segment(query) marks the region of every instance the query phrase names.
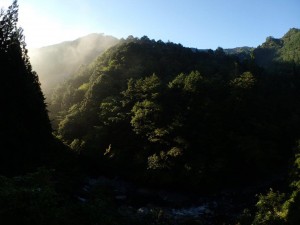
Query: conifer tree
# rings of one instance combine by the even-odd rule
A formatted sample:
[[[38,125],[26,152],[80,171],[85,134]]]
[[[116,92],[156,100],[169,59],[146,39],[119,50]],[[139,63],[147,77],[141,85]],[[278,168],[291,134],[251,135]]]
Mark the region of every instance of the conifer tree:
[[[48,146],[47,142],[52,138],[50,122],[48,116],[44,97],[40,87],[38,76],[32,69],[27,52],[23,30],[17,26],[18,18],[18,5],[17,0],[14,0],[12,4],[6,11],[1,10],[0,15],[0,77],[1,81],[0,96],[1,107],[0,116],[0,173],[9,174],[13,174],[25,171],[41,163],[41,159],[46,146]]]

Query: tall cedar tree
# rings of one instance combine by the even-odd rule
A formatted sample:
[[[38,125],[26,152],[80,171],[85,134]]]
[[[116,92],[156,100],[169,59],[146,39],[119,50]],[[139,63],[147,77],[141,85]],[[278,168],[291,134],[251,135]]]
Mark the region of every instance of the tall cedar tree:
[[[23,30],[17,26],[18,18],[18,5],[17,0],[15,0],[6,12],[1,9],[0,16],[0,71],[1,77],[0,100],[1,104],[0,117],[0,173],[8,175],[23,173],[34,168],[39,165],[42,165],[46,150],[52,138],[52,131],[46,108],[45,99],[41,90],[39,80],[37,74],[32,69],[27,52],[26,46],[22,32]]]

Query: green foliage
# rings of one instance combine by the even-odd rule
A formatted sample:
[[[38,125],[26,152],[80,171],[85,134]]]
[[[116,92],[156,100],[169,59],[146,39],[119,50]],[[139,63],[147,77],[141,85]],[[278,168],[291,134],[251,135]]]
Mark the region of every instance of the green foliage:
[[[89,84],[87,83],[85,83],[81,85],[78,89],[78,90],[83,91],[84,91],[84,92],[88,90],[89,86]]]
[[[297,146],[297,151],[295,155],[294,166],[291,176],[292,178],[291,187],[291,191],[285,194],[285,193],[280,194],[279,192],[276,192],[271,189],[268,193],[264,195],[260,194],[258,202],[256,204],[256,213],[252,224],[255,225],[261,224],[264,225],[275,225],[279,224],[294,225],[299,224],[300,220],[300,197],[299,174],[299,146]],[[246,222],[241,224],[247,224]]]
[[[183,155],[182,149],[181,149],[177,147],[173,147],[168,151],[166,152],[162,151],[158,154],[154,154],[148,157],[148,169],[155,169],[153,170],[160,169],[168,169],[173,168],[176,161],[175,160],[179,158]]]
[[[133,115],[131,121],[131,125],[133,126],[133,130],[138,134],[145,134],[146,136],[150,136],[153,131],[154,133],[154,131],[156,127],[155,121],[159,120],[159,112],[161,111],[159,106],[153,102],[152,102],[148,100],[145,100],[141,102],[138,102],[133,106],[132,111]]]
[[[292,172],[291,177],[292,175],[293,182],[291,183],[291,187],[297,190],[297,189],[300,190],[300,141],[298,141],[296,148],[295,158]]]
[[[266,42],[264,43],[256,49],[254,51],[255,60],[259,65],[264,67],[269,73],[275,73],[283,75],[289,75],[287,74],[295,75],[299,73],[300,55],[299,51],[300,41],[300,30],[295,28],[291,28],[281,39],[277,39],[272,37],[267,38]]]
[[[299,45],[300,41],[300,30],[295,28],[292,28],[284,35],[282,39],[284,43],[284,45],[282,49],[281,50],[281,59],[285,62],[292,62],[299,65],[300,61]]]
[[[192,187],[212,190],[218,187],[232,186],[258,180],[276,173],[286,166],[292,151],[291,147],[294,140],[300,133],[297,129],[300,119],[297,99],[300,95],[298,88],[300,83],[297,77],[291,75],[281,76],[282,70],[275,70],[273,76],[258,67],[255,63],[260,57],[265,58],[259,51],[272,51],[277,54],[278,48],[285,48],[288,41],[278,41],[273,38],[268,39],[271,44],[265,44],[253,51],[253,58],[240,59],[234,55],[227,55],[221,47],[215,51],[196,51],[171,43],[165,43],[144,38],[139,39],[131,37],[108,50],[90,65],[80,71],[80,76],[76,75],[62,86],[56,97],[61,107],[51,112],[60,119],[57,134],[67,144],[80,151],[80,157],[84,157],[93,171],[104,171],[109,168],[109,173],[120,174],[132,179],[145,182],[170,185],[175,182],[180,187]],[[270,66],[275,56],[270,56]],[[61,100],[68,96],[65,104]]]
[[[203,86],[204,78],[201,76],[199,71],[192,71],[192,72],[187,75],[186,75],[182,73],[175,77],[175,79],[171,81],[168,85],[169,88],[172,89],[182,90],[188,93],[196,93],[202,91],[201,88],[202,88],[201,85]]]
[[[100,109],[99,116],[104,125],[109,125],[113,123],[117,123],[123,121],[121,120],[125,120],[126,116],[122,111],[122,107],[123,108],[121,100],[118,98],[109,97],[105,99],[104,99],[100,105]]]
[[[185,79],[184,86],[184,90],[188,92],[194,92],[194,93],[198,91],[202,87],[198,86],[200,85],[203,79],[198,71],[194,72],[193,70]]]
[[[298,188],[298,190],[293,192],[289,200],[285,203],[284,207],[288,208],[287,209],[287,211],[286,220],[288,225],[295,225],[300,223],[300,214],[299,216],[300,208],[300,191]]]
[[[245,72],[239,77],[234,79],[231,83],[231,84],[234,88],[243,89],[245,90],[253,88],[253,85],[254,87],[256,81],[254,76],[253,76],[251,72]]]
[[[127,90],[123,92],[124,97],[134,101],[146,99],[152,100],[156,99],[159,95],[160,88],[161,86],[161,82],[159,78],[154,74],[151,76],[139,79],[135,81],[132,79],[129,80]]]
[[[281,40],[270,37],[248,57],[240,58],[234,55],[227,55],[223,49],[203,51],[195,51],[177,44],[151,40],[145,36],[140,39],[129,37],[105,52],[88,66],[83,66],[69,79],[56,88],[51,98],[50,108],[56,135],[77,154],[81,168],[94,174],[105,173],[111,175],[119,175],[153,187],[163,187],[212,192],[217,190],[255,183],[284,171],[291,157],[293,143],[300,135],[299,126],[300,122],[299,38],[299,29],[291,29]],[[21,29],[17,27],[18,13],[17,0],[5,11],[0,11],[0,62],[2,78],[1,99],[1,130],[0,173],[12,175],[32,171],[55,155],[58,165],[66,154],[59,152],[63,148],[55,142],[37,74],[32,71]],[[62,178],[45,169],[34,173],[12,178],[0,176],[0,221],[6,224],[131,224],[117,212],[110,191],[99,188],[89,193],[85,203],[78,202],[74,191],[60,183]],[[296,153],[290,193],[281,194],[272,190],[265,195],[260,195],[252,225],[299,224],[300,186],[300,154]],[[242,222],[248,223],[253,216],[246,210]],[[160,225],[161,212],[153,212],[155,223]],[[59,168],[68,167],[67,163]]]
[[[265,195],[260,195],[258,201],[256,205],[257,209],[257,213],[254,219],[253,224],[254,225],[260,225],[258,224],[267,225],[277,225],[282,224],[284,223],[284,219],[282,205],[285,200],[285,195],[279,193],[272,190],[271,190]]]
[[[48,100],[53,98],[53,92],[56,86],[63,82],[76,72],[76,70],[80,70],[90,63],[106,50],[119,42],[117,38],[99,33],[93,33],[72,41],[68,41],[40,48],[31,49],[29,53],[30,59],[34,69],[36,70],[39,75],[40,80],[42,84],[42,89],[47,99],[48,103],[51,103]]]
[[[299,140],[297,144],[298,144],[295,155],[294,165],[291,176],[292,180],[291,184],[292,192],[288,200],[285,202],[284,206],[286,210],[286,214],[287,224],[290,225],[299,224],[300,222],[300,171],[300,151]]]

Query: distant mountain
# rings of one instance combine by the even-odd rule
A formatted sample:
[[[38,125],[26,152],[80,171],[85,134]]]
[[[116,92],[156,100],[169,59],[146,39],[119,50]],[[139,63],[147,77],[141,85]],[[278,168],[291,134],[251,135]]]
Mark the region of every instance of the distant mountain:
[[[249,47],[245,46],[243,47],[230,48],[226,49],[220,48],[221,49],[228,55],[236,55],[239,59],[243,60],[248,59],[251,57],[251,53],[254,49],[253,47]],[[203,49],[191,48],[191,49],[194,53],[199,52],[208,52],[213,50],[211,49]]]
[[[30,60],[32,64],[34,70],[38,73],[41,84],[43,91],[47,96],[56,85],[65,79],[71,74],[78,70],[79,67],[83,64],[89,64],[98,56],[104,51],[118,43],[118,39],[112,36],[107,36],[103,34],[98,34],[94,33],[77,39],[73,41],[68,41],[53,45],[35,49],[30,49],[29,52]]]
[[[245,60],[251,58],[251,53],[253,52],[254,48],[245,46],[243,47],[239,47],[228,49],[224,49],[224,52],[229,55],[235,55],[241,60]]]
[[[251,47],[243,46],[245,47],[240,47],[232,48],[224,49],[224,52],[231,55],[234,54],[248,53],[249,54],[255,49]]]

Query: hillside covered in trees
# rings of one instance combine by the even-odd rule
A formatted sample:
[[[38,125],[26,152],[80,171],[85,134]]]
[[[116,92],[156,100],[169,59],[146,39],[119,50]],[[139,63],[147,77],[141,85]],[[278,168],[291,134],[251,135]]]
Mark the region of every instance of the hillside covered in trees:
[[[131,37],[108,50],[91,64],[77,72],[72,78],[57,88],[50,105],[51,112],[57,116],[53,123],[59,138],[78,154],[86,168],[94,174],[102,174],[119,175],[150,186],[199,191],[213,191],[279,179],[287,177],[289,167],[299,135],[299,77],[298,46],[300,46],[299,30],[291,29],[283,38],[278,40],[280,47],[269,44],[276,39],[267,38],[266,42],[251,52],[247,49],[227,54],[220,48],[214,51],[195,51],[177,44],[151,40],[145,36],[140,39]],[[264,63],[269,52],[273,52],[268,63]]]
[[[299,42],[300,36],[299,29],[293,28],[288,31],[283,37],[279,39],[272,37],[268,37],[264,43],[256,48],[253,53],[255,56],[255,61],[258,65],[267,69],[270,74],[275,73],[283,75],[288,74],[293,74],[295,75],[299,73],[300,55],[299,46]]]
[[[8,224],[37,224],[41,225],[68,224],[166,224],[212,224],[269,225],[278,224],[295,225],[300,223],[300,154],[299,150],[300,100],[300,29],[292,28],[280,39],[269,37],[266,42],[254,49],[238,48],[230,51],[221,49],[200,51],[169,42],[151,40],[146,36],[140,38],[130,37],[121,40],[105,51],[82,56],[91,64],[83,65],[66,80],[57,86],[51,95],[47,109],[37,74],[32,69],[21,28],[17,27],[18,15],[18,6],[15,0],[8,10],[0,12],[0,59],[3,83],[1,98],[3,105],[1,109],[0,190],[0,220]],[[139,216],[145,209],[138,209],[139,214],[131,213],[140,198],[130,203],[130,207],[121,202],[128,196],[114,196],[114,190],[91,181],[90,177],[106,177],[103,182],[115,177],[152,190],[165,190],[204,196],[225,195],[229,192],[244,192],[255,187],[261,187],[256,204],[251,201],[247,202],[245,207],[229,217],[207,210],[202,217],[178,219],[175,215],[179,206],[169,215],[165,207],[152,207],[144,217]],[[75,70],[70,62],[62,72]],[[255,199],[253,192],[249,192],[245,198]],[[226,211],[226,205],[219,204],[218,210]],[[124,182],[119,189],[126,189]],[[51,113],[51,124],[47,111]]]
[[[34,70],[39,74],[39,78],[41,82],[43,91],[47,98],[52,94],[53,90],[58,84],[62,82],[79,69],[81,65],[85,65],[90,63],[99,55],[109,48],[118,43],[118,39],[113,37],[102,34],[89,34],[89,35],[79,38],[73,41],[68,41],[61,43],[49,46],[39,48],[31,49],[29,51],[30,60]]]
[[[299,78],[292,73],[281,74],[281,70],[269,76],[270,70],[259,67],[256,63],[260,58],[259,48],[254,50],[252,58],[242,61],[236,55],[226,55],[221,47],[215,51],[196,52],[177,44],[160,42],[143,37],[141,39],[129,38],[110,49],[85,68],[81,70],[57,89],[51,102],[50,111],[57,116],[57,123],[55,128],[59,137],[84,158],[91,157],[98,168],[109,165],[111,171],[125,172],[127,176],[149,181],[154,185],[161,183],[172,185],[177,182],[184,186],[190,182],[195,188],[216,187],[244,182],[254,179],[281,173],[293,153],[292,149],[298,137],[299,109],[298,103],[299,91]],[[299,73],[298,67],[293,67],[289,70]],[[288,68],[285,61],[282,61],[282,68]],[[156,180],[153,184],[152,179]]]

